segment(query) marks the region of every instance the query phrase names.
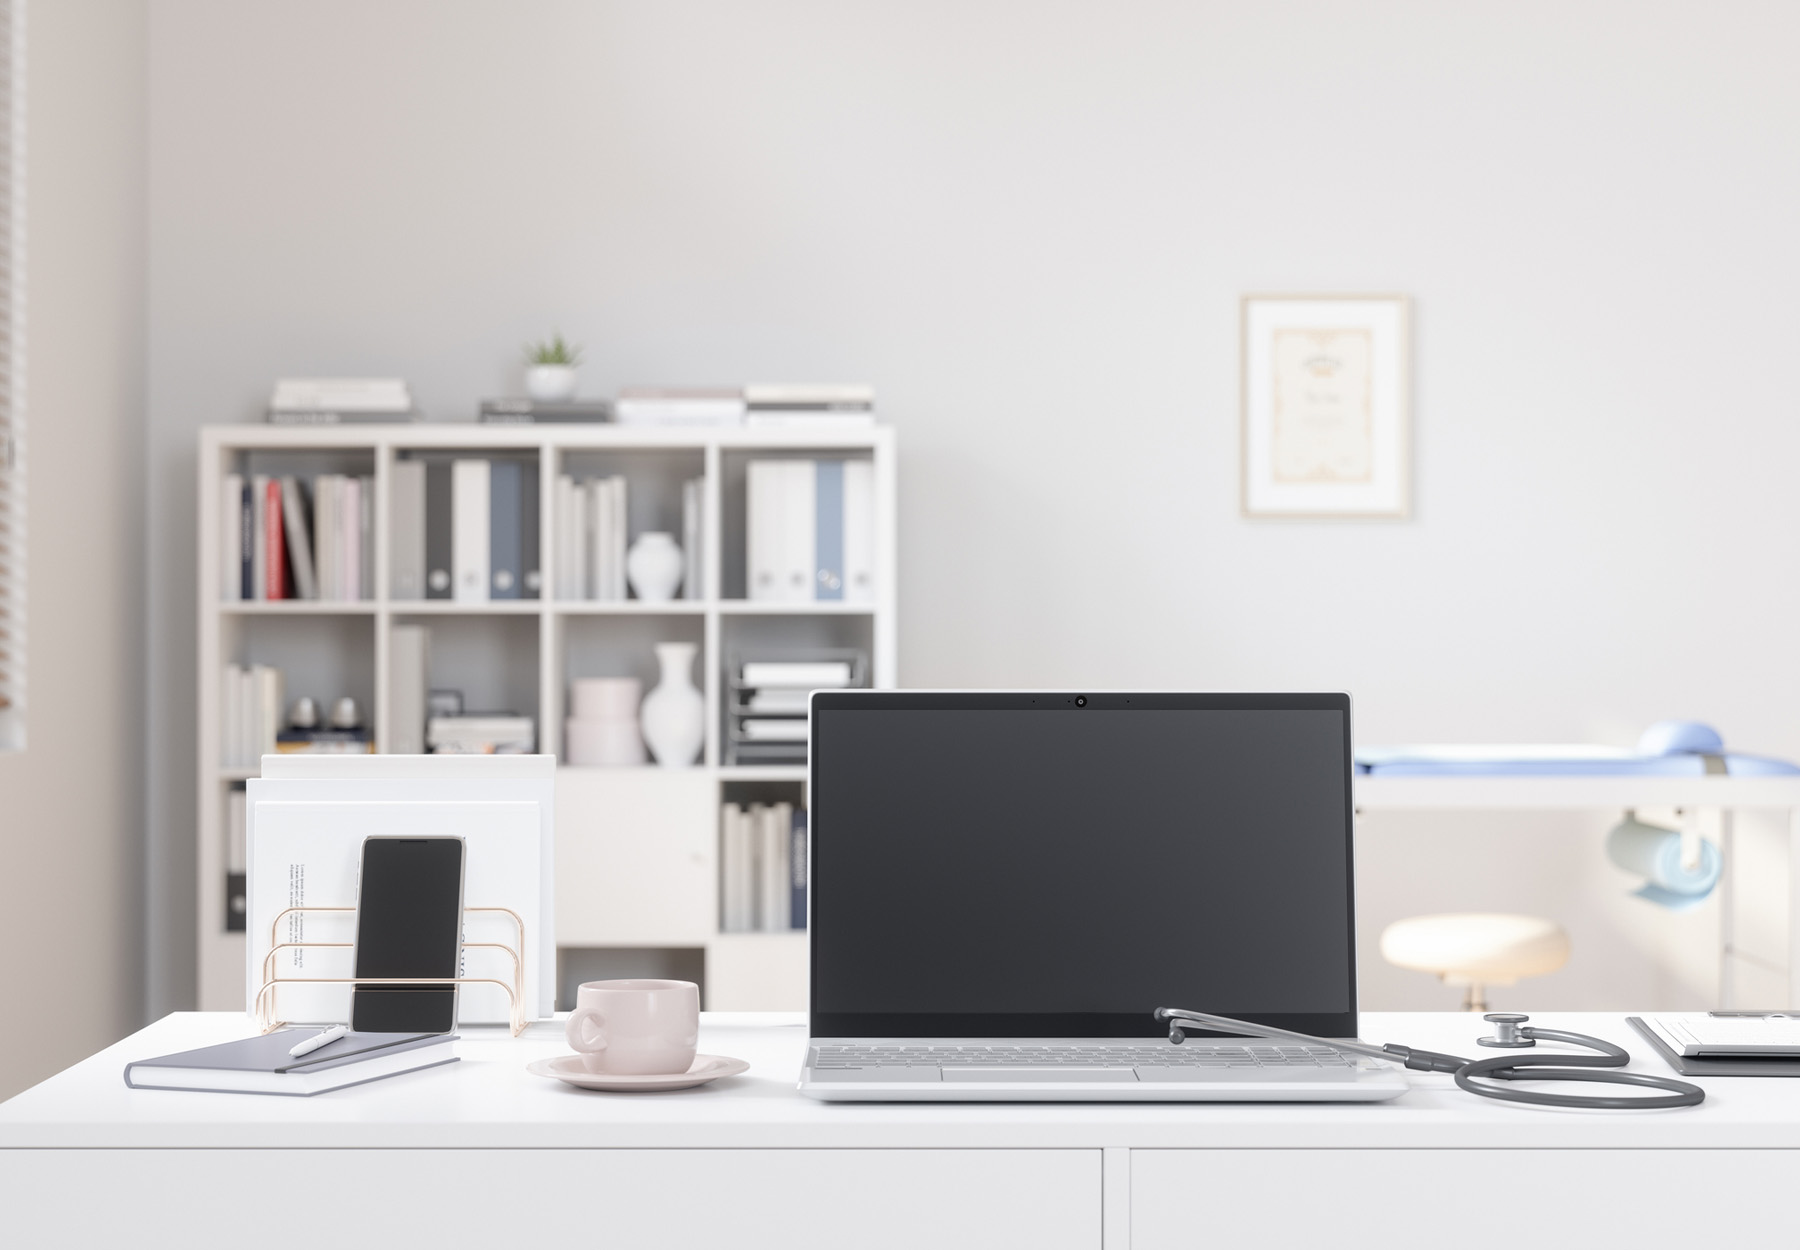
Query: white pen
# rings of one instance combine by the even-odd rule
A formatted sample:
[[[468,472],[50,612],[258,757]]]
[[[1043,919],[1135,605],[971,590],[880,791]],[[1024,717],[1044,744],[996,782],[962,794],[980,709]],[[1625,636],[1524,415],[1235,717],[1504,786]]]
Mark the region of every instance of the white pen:
[[[349,1026],[341,1024],[329,1028],[295,1045],[289,1052],[290,1057],[298,1057],[309,1053],[347,1034]]]

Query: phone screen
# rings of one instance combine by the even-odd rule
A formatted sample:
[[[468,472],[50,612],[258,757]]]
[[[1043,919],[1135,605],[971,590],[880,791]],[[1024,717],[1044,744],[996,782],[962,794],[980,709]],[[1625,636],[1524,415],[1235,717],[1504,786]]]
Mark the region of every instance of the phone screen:
[[[464,843],[460,838],[368,837],[363,844],[357,905],[354,974],[358,977],[455,977],[458,973],[462,935]],[[457,986],[401,985],[354,988],[349,1025],[357,1032],[449,1032],[456,1026]]]

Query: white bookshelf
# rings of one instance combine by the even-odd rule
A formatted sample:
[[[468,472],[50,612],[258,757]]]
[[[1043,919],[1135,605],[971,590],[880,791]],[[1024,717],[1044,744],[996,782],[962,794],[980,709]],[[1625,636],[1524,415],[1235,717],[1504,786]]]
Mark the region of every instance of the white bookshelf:
[[[805,1005],[806,943],[802,934],[719,933],[718,830],[721,803],[776,792],[804,802],[805,767],[724,765],[726,662],[739,646],[853,646],[868,653],[872,685],[891,688],[897,681],[895,440],[891,427],[825,433],[737,428],[671,429],[590,425],[413,425],[286,427],[247,425],[208,426],[201,431],[199,471],[197,942],[200,1009],[242,1010],[245,935],[225,929],[227,796],[255,770],[222,767],[221,675],[229,662],[275,664],[286,674],[286,698],[351,694],[372,714],[377,751],[389,742],[388,674],[390,630],[396,624],[424,623],[432,628],[432,685],[469,689],[478,706],[509,706],[536,719],[539,751],[560,755],[568,682],[575,677],[629,675],[655,686],[654,642],[689,639],[701,645],[694,676],[705,698],[707,735],[700,763],[687,769],[559,767],[557,807],[557,941],[561,949],[703,951],[708,1006],[719,1009],[797,1009]],[[389,488],[394,463],[410,454],[441,452],[536,456],[543,598],[473,604],[391,597]],[[234,602],[221,598],[220,495],[226,473],[372,473],[376,488],[374,600]],[[753,603],[745,597],[745,464],[762,456],[870,458],[874,465],[878,581],[872,603]],[[705,494],[703,596],[664,603],[554,599],[553,490],[558,473],[624,473],[632,484],[632,538],[646,528],[680,530],[680,481],[701,476]]]

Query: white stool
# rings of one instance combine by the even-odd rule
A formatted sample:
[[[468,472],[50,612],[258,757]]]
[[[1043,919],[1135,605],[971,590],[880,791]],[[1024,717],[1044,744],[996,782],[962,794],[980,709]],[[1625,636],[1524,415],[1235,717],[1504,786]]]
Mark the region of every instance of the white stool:
[[[1488,985],[1513,985],[1518,978],[1555,972],[1567,962],[1570,942],[1564,928],[1552,921],[1537,917],[1503,914],[1442,914],[1409,918],[1389,925],[1382,935],[1379,946],[1384,957],[1395,966],[1437,974],[1446,985],[1467,987],[1463,1007],[1464,1011],[1487,1012],[1486,990]]]

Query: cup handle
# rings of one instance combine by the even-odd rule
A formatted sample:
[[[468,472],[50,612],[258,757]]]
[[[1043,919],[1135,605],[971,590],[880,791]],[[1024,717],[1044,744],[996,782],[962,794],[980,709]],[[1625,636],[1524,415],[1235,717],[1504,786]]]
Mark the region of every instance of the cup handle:
[[[591,1006],[577,1008],[568,1018],[565,1025],[566,1040],[572,1049],[581,1053],[599,1053],[607,1048],[604,1032],[605,1018],[597,1009]],[[588,1035],[586,1025],[591,1021],[599,1032],[592,1039]]]

